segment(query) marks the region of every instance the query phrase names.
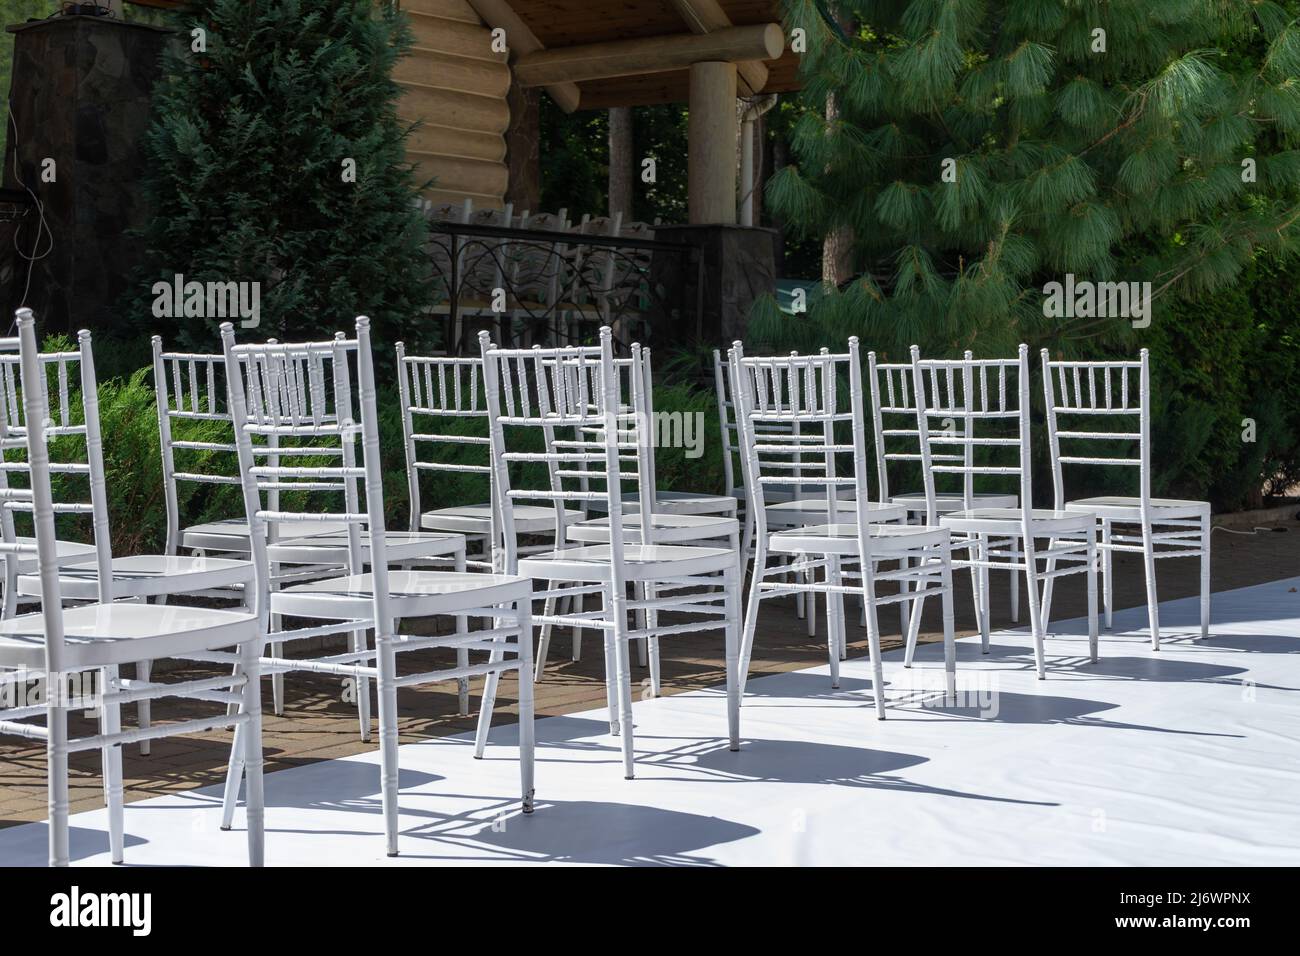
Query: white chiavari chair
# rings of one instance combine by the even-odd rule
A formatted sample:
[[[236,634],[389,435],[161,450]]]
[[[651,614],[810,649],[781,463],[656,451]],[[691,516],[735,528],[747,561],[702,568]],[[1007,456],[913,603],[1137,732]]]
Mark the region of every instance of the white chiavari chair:
[[[243,738],[248,768],[247,829],[250,865],[263,863],[263,813],[260,691],[257,665],[262,643],[257,612],[103,601],[63,607],[54,514],[70,510],[53,501],[48,443],[65,429],[49,420],[47,363],[39,356],[31,310],[18,310],[23,408],[26,427],[29,488],[5,488],[0,494],[6,509],[17,506],[32,511],[39,566],[41,612],[0,620],[0,682],[24,683],[31,677],[46,683],[42,703],[0,710],[0,733],[46,742],[49,801],[49,861],[52,866],[70,864],[68,768],[70,754],[100,750],[108,811],[110,857],[119,864],[124,858],[122,746],[129,743],[234,727]],[[119,678],[119,666],[140,659],[184,658],[232,647],[241,666],[235,674],[166,683]],[[177,698],[217,705],[217,714],[131,730],[121,730],[121,705],[163,698]],[[99,732],[75,738],[69,737],[68,714],[78,710],[98,710]],[[6,562],[32,550],[28,543],[5,541]],[[93,369],[87,359],[80,367],[83,390],[94,386]],[[30,723],[43,716],[44,725]]]
[[[614,359],[615,375],[625,371],[631,396],[630,417],[619,436],[620,460],[636,490],[624,495],[622,524],[627,544],[699,544],[714,547],[726,547],[739,553],[739,527],[733,498],[659,491],[656,498],[654,448],[661,435],[656,423],[648,361],[649,350],[633,342],[628,359]],[[593,518],[566,527],[566,541],[577,544],[607,544],[610,539],[610,519],[606,516]],[[650,667],[650,696],[658,696],[662,687],[658,639],[653,637],[637,643],[641,663]],[[575,395],[584,383],[589,390],[588,404],[594,409],[599,407],[599,395],[594,392],[595,379],[578,380],[577,367],[561,365],[559,372],[568,375],[567,389]],[[638,585],[638,599],[650,601],[672,589],[659,589],[652,581]],[[544,625],[538,652],[538,675],[542,673],[548,655],[550,628]],[[638,613],[639,628],[657,628],[657,609]],[[601,439],[603,431],[598,427],[583,428],[583,438]],[[575,660],[581,631],[574,630]]]
[[[868,352],[868,379],[871,395],[873,433],[880,500],[903,505],[908,509],[907,522],[924,522],[927,511],[925,490],[897,494],[890,489],[890,463],[914,463],[919,469],[921,454],[911,362],[899,363],[879,362],[875,351]],[[1015,493],[971,492],[971,498],[978,507],[1001,508],[1018,508],[1019,501]],[[965,509],[965,490],[954,492],[936,488],[935,500],[936,514]],[[1011,620],[1019,621],[1019,571],[1009,571]],[[908,601],[900,604],[904,632],[909,630]],[[974,450],[969,445],[949,460],[967,460]],[[910,667],[915,643],[909,642],[904,665]],[[966,482],[973,482],[973,476],[966,474]],[[941,456],[932,456],[932,460],[941,460]]]
[[[1200,637],[1209,635],[1210,592],[1211,509],[1209,502],[1151,497],[1150,378],[1148,350],[1142,348],[1138,361],[1051,361],[1047,349],[1041,352],[1049,440],[1054,482],[1054,506],[1059,510],[1095,514],[1100,523],[1103,594],[1106,628],[1113,626],[1113,553],[1120,552],[1142,553],[1152,649],[1159,650],[1160,634],[1155,560],[1179,557],[1200,557]],[[1138,496],[1108,495],[1077,499],[1067,499],[1062,465],[1129,468],[1137,470]],[[1044,617],[1050,614],[1052,580],[1045,587]],[[1117,431],[1104,427],[1107,422],[1136,426],[1136,431]],[[1080,454],[1062,454],[1062,441]],[[1132,457],[1132,444],[1137,443],[1137,457]]]
[[[489,403],[495,499],[502,518],[506,571],[560,584],[559,594],[550,589],[537,597],[568,597],[574,592],[601,594],[601,609],[569,615],[542,615],[537,622],[599,630],[605,641],[607,694],[612,733],[621,737],[625,777],[634,776],[629,640],[715,630],[725,631],[729,749],[739,749],[739,690],[736,668],[739,638],[739,570],[736,552],[721,548],[627,543],[623,525],[622,480],[637,477],[623,467],[621,441],[635,415],[621,391],[612,353],[612,330],[601,327],[598,347],[515,350],[493,348],[486,333],[480,333]],[[562,509],[567,502],[588,502],[603,495],[609,515],[609,542],[520,556],[512,513],[516,501],[537,501]],[[628,629],[629,613],[671,609],[689,620],[655,628]],[[550,477],[548,488],[514,487],[509,468],[529,464],[545,467]],[[544,452],[511,451],[505,430],[541,430],[545,440]],[[628,600],[628,585],[693,586],[691,595]]]
[[[54,464],[55,471],[85,480],[60,482],[56,504],[60,509],[90,516],[94,556],[61,565],[60,592],[63,601],[165,601],[181,595],[243,599],[243,588],[253,581],[253,568],[246,560],[223,557],[143,554],[118,557],[112,555],[110,514],[94,361],[90,332],[79,331],[77,352],[41,354],[37,362],[45,374],[47,395],[52,377],[57,379],[60,398],[57,424],[52,420],[46,431],[48,436],[71,438],[75,448],[68,459]],[[38,573],[19,573],[14,580],[12,590],[18,600],[39,598],[43,584]],[[80,381],[81,422],[73,419],[68,385],[76,365]],[[142,731],[150,727],[151,699],[146,696],[137,703],[137,718]],[[136,661],[136,680],[149,681],[151,661]],[[28,472],[28,461],[12,461],[5,465],[10,475]],[[149,754],[151,737],[141,737],[140,752]],[[14,363],[13,355],[0,357],[0,363]],[[86,492],[77,492],[85,484]]]
[[[954,567],[970,568],[983,652],[989,652],[989,570],[1013,570],[1025,574],[1037,677],[1045,678],[1044,621],[1039,584],[1061,576],[1086,574],[1090,657],[1097,660],[1096,571],[1096,520],[1093,514],[1032,507],[1031,445],[1028,350],[1022,343],[1016,359],[975,360],[968,351],[962,360],[920,360],[918,348],[912,347],[913,380],[927,508],[926,521],[952,530],[955,551],[966,551],[967,558],[954,561]],[[1019,485],[1019,507],[980,507],[974,480],[1001,476]],[[952,474],[962,479],[964,509],[939,514],[935,475]],[[909,647],[915,644],[918,622],[914,617],[908,636]],[[1037,547],[1040,539],[1051,539],[1047,549]],[[1053,562],[1045,571],[1038,566],[1043,561]],[[1008,453],[999,459],[998,448]]]
[[[785,482],[772,483],[773,500],[766,499],[769,489],[765,488],[765,527],[770,531],[855,521],[857,502],[833,485],[829,488],[820,480],[823,475],[823,455],[812,451],[806,456],[796,452],[778,466],[785,474]],[[759,434],[785,435],[784,442],[796,448],[800,443],[815,445],[822,440],[816,429],[809,435],[803,435],[804,422],[796,417],[788,421],[751,423]],[[907,507],[878,500],[869,500],[866,506],[873,524],[900,523],[906,521]],[[799,588],[788,592],[795,600],[797,614],[804,619],[808,637],[816,634],[816,603],[810,590]],[[729,352],[729,362],[732,356],[744,358],[743,343],[737,341]],[[748,489],[747,515],[754,515],[753,490]],[[746,517],[746,533],[750,534],[755,518]],[[756,556],[759,538],[751,534]],[[865,624],[866,606],[864,602],[861,613]],[[823,347],[820,354],[828,355],[829,351]]]
[[[947,697],[955,699],[955,653],[953,629],[950,533],[936,526],[880,523],[869,504],[867,444],[858,339],[849,338],[847,353],[745,358],[738,342],[729,355],[745,479],[756,518],[756,561],[747,605],[741,662],[743,683],[748,668],[761,600],[795,593],[824,594],[827,600],[828,648],[832,687],[838,687],[840,662],[847,644],[843,595],[860,593],[864,602],[877,717],[885,718],[885,696],[877,609],[881,606],[917,600],[920,595],[941,596]],[[787,484],[795,462],[824,490],[823,514],[836,517],[820,524],[771,529],[765,487]],[[888,581],[911,584],[913,588],[886,596],[876,586]],[[792,557],[795,564],[767,565],[768,554]],[[886,571],[877,566],[881,562],[898,562],[900,567]],[[795,581],[778,580],[794,571]]]
[[[263,670],[300,670],[377,683],[381,761],[382,806],[388,855],[398,853],[398,688],[489,675],[493,694],[485,696],[479,724],[478,754],[485,744],[498,675],[519,669],[520,757],[524,813],[533,810],[533,712],[531,672],[531,581],[517,576],[474,572],[391,569],[384,515],[374,373],[367,318],[359,317],[354,338],[296,345],[235,345],[233,326],[223,323],[222,333],[245,504],[251,528],[258,600],[280,617],[330,622],[274,635],[281,642],[374,629],[374,644],[311,658],[263,658]],[[312,512],[292,509],[302,494],[329,496],[343,507],[330,518],[347,524],[347,563],[341,575],[273,588],[273,547],[266,540],[265,525],[316,517]],[[296,349],[319,353],[329,387],[313,391],[309,406],[299,405],[286,376],[293,373],[288,358]],[[397,654],[439,649],[488,652],[488,660],[397,676]],[[456,631],[449,635],[399,634],[396,621],[437,616],[453,617]],[[242,752],[236,741],[224,804],[227,821],[233,811]],[[303,452],[291,465],[258,464],[283,453],[288,442]],[[272,511],[264,501],[273,490],[282,492],[282,507]],[[470,618],[490,620],[488,628],[471,631],[464,624]],[[274,448],[266,443],[273,435],[281,440]]]

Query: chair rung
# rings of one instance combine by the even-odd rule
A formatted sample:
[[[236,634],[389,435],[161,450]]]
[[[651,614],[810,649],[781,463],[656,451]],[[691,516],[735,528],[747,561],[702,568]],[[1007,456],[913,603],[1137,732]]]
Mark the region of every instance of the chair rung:
[[[478,676],[521,668],[521,660],[516,657],[508,660],[481,663],[467,666],[407,675],[396,678],[394,682],[395,686],[402,687],[420,684],[440,682]]]
[[[72,753],[175,736],[207,732],[248,723],[250,717],[247,713],[227,715],[133,729],[110,734],[73,739],[68,742],[67,753]]]

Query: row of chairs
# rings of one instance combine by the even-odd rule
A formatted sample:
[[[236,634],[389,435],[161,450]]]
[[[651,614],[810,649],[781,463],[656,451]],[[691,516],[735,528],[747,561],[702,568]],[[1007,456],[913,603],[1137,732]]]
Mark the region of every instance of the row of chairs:
[[[422,204],[422,210],[428,222],[537,231],[537,240],[468,233],[430,236],[429,251],[441,294],[434,313],[451,313],[451,298],[456,300],[455,322],[450,330],[450,351],[458,352],[465,341],[467,318],[488,318],[500,341],[520,344],[574,342],[590,336],[599,324],[612,324],[622,342],[637,333],[635,318],[647,308],[651,254],[647,247],[616,248],[583,240],[587,237],[653,240],[655,226],[640,221],[624,222],[620,212],[608,217],[584,215],[577,222],[571,221],[565,208],[556,213],[516,211],[510,202],[499,208],[476,209],[467,197],[462,203]],[[499,289],[505,296],[504,308],[493,298]],[[570,234],[571,241],[555,241],[556,233]]]
[[[358,319],[356,337],[316,343],[240,345],[226,326],[220,356],[154,350],[168,517],[168,554],[125,566],[103,552],[108,530],[89,334],[68,357],[36,356],[30,313],[18,316],[23,356],[0,356],[0,385],[22,364],[24,386],[1,403],[15,448],[74,434],[67,384],[74,362],[81,366],[86,461],[66,461],[67,473],[89,477],[91,501],[63,503],[95,514],[94,569],[37,524],[35,542],[15,535],[10,510],[41,510],[40,455],[5,466],[31,479],[5,499],[6,595],[46,596],[39,615],[7,615],[0,632],[0,665],[14,681],[38,670],[44,633],[62,635],[51,661],[110,646],[112,659],[95,660],[103,693],[100,731],[74,743],[103,749],[113,859],[122,858],[120,745],[167,735],[235,725],[222,823],[230,828],[243,781],[252,861],[262,859],[258,675],[272,674],[274,707],[283,710],[283,674],[302,670],[355,682],[362,736],[370,735],[371,681],[378,696],[382,799],[388,852],[397,853],[397,687],[454,680],[462,712],[468,712],[470,678],[486,676],[474,747],[483,754],[501,673],[518,670],[523,810],[532,810],[532,682],[542,678],[552,631],[571,628],[577,657],[581,632],[595,629],[604,644],[610,732],[621,739],[624,775],[634,776],[630,650],[635,645],[659,692],[659,641],[680,634],[722,630],[727,674],[727,745],[739,748],[739,711],[760,603],[783,595],[803,599],[811,627],[816,594],[826,600],[832,683],[847,648],[843,595],[860,598],[874,674],[876,714],[886,716],[876,607],[898,603],[910,667],[925,598],[943,601],[946,696],[955,696],[951,568],[971,569],[984,647],[988,647],[988,570],[1027,576],[1039,676],[1054,577],[1085,572],[1092,609],[1098,547],[1107,583],[1109,552],[1139,546],[1108,526],[1139,523],[1156,556],[1199,553],[1208,572],[1208,506],[1198,529],[1175,512],[1200,504],[1150,500],[1146,355],[1134,363],[1044,363],[1059,498],[1061,465],[1094,458],[1059,455],[1059,441],[1104,436],[1058,428],[1059,414],[1136,415],[1137,433],[1103,432],[1106,442],[1139,440],[1139,458],[1113,461],[1140,467],[1143,495],[1101,517],[1102,543],[1096,541],[1098,502],[1037,512],[1030,503],[1027,351],[1011,360],[885,363],[868,356],[872,416],[867,417],[857,341],[844,354],[747,359],[740,344],[714,364],[728,459],[738,451],[744,484],[723,495],[659,491],[655,478],[653,386],[648,348],[615,359],[608,328],[591,347],[501,349],[481,332],[478,358],[413,357],[398,345],[399,380],[411,515],[407,532],[386,529],[368,322]],[[51,764],[51,861],[66,862],[66,735],[54,732],[67,712],[36,707],[5,714],[0,730],[47,740]],[[240,486],[245,516],[180,528],[181,489],[191,482]],[[487,502],[422,510],[421,474],[487,478]],[[151,725],[146,705],[153,698],[196,695],[227,707],[209,726]],[[220,611],[255,637],[206,634],[208,609],[180,608],[171,598],[188,593],[235,595],[244,609]],[[231,671],[224,676],[165,683],[151,680],[146,662],[174,656]],[[888,461],[916,460],[925,481],[920,495],[887,495]],[[1016,479],[1021,494],[1008,504],[981,499],[974,481],[994,474]],[[98,623],[77,633],[48,627],[75,582],[81,605],[68,609]],[[437,667],[398,677],[395,659],[403,651],[437,651]],[[449,620],[450,634],[404,634],[401,622],[424,616]],[[869,494],[866,421],[872,421],[881,500]],[[61,423],[47,421],[49,371],[59,369]],[[144,592],[113,604],[123,578],[151,582]],[[139,634],[117,634],[112,616],[140,614]],[[934,473],[958,475],[960,495],[936,493]],[[139,727],[121,731],[121,704],[136,703]],[[741,588],[751,551],[756,560],[742,621]],[[33,546],[41,557],[39,581],[24,580]],[[1013,450],[1015,464],[990,464],[986,451]],[[1153,640],[1158,640],[1153,573],[1149,572]],[[344,637],[347,650],[317,646],[327,637]],[[132,681],[116,673],[128,661],[138,664]],[[1096,652],[1096,609],[1090,611],[1093,656]],[[746,504],[743,538],[737,492]],[[541,636],[534,667],[532,628]],[[1158,535],[1151,526],[1182,522]]]

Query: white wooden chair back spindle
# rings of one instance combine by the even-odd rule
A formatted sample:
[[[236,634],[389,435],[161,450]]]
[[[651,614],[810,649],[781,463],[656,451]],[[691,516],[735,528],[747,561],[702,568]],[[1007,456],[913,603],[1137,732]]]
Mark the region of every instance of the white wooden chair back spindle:
[[[388,595],[382,488],[373,368],[367,319],[357,319],[357,338],[348,340],[340,332],[332,341],[297,344],[235,345],[233,326],[223,323],[222,331],[235,433],[257,578],[258,608],[266,608],[272,583],[267,551],[267,525],[325,520],[346,524],[348,543],[347,574],[362,574],[365,562],[361,533],[369,530],[368,556],[374,583],[375,625],[387,634],[393,627]],[[290,510],[269,500],[279,492],[328,493],[342,497],[343,509],[333,514]],[[313,381],[303,381],[303,369],[316,366],[320,375]],[[355,361],[359,390],[353,394],[351,364]],[[294,358],[309,353],[315,361],[304,364]],[[276,439],[293,439],[294,445],[270,444]],[[360,436],[362,463],[358,465],[356,443]],[[321,456],[329,459],[328,465],[311,462]],[[365,503],[361,503],[361,486],[364,482]]]
[[[837,513],[840,488],[851,488],[857,496],[859,516],[865,529],[869,495],[866,476],[865,427],[860,414],[862,394],[857,339],[852,337],[848,354],[795,355],[746,358],[738,341],[729,355],[733,394],[736,398],[742,462],[758,536],[764,541],[768,532],[766,486],[790,487],[792,473],[799,481],[815,485],[824,497],[828,517]],[[844,444],[835,438],[836,423],[851,422],[854,444]],[[840,456],[852,454],[852,475],[840,474]],[[850,384],[846,403],[840,381],[842,375]],[[870,538],[863,538],[864,557],[869,558]]]
[[[975,477],[1000,475],[1013,477],[1019,482],[1020,506],[1027,523],[1032,501],[1032,491],[1028,349],[1022,344],[1015,359],[974,360],[968,351],[962,360],[922,360],[913,346],[913,384],[921,444],[922,468],[927,504],[926,524],[936,524],[935,476],[944,473],[961,477],[965,510],[975,509]],[[975,448],[1016,448],[1015,464],[987,464],[976,460]],[[1013,436],[998,431],[998,422],[1014,424]],[[939,430],[931,426],[936,420],[942,424]]]
[[[12,354],[0,356],[0,377],[3,381],[3,432],[9,438],[8,447],[23,453],[30,424],[27,389],[33,381],[39,385],[41,402],[47,412],[41,425],[45,438],[45,466],[48,474],[83,477],[87,483],[85,495],[73,497],[80,482],[62,481],[63,496],[55,500],[50,482],[52,514],[88,514],[91,518],[100,602],[112,601],[112,548],[96,378],[90,332],[79,331],[77,352],[38,353],[33,360],[33,370],[23,381],[22,398],[19,402],[15,370],[22,359]],[[13,490],[18,493],[5,504],[9,511],[33,512],[30,493],[32,463],[29,456],[0,464],[0,487],[9,488],[9,474],[24,475],[29,491]],[[51,439],[71,436],[81,439],[82,449],[67,460],[51,461],[48,444]],[[75,378],[81,388],[82,422],[74,421],[70,385]],[[51,376],[55,379],[58,391],[57,415],[49,400]],[[14,530],[10,520],[3,529],[9,536]]]
[[[580,508],[586,503],[601,497],[609,508],[612,588],[622,589],[623,535],[621,480],[625,476],[620,459],[619,437],[628,416],[619,412],[621,402],[609,328],[601,328],[600,346],[517,350],[493,348],[486,332],[479,333],[486,381],[493,457],[495,502],[501,515],[505,573],[515,573],[519,554],[513,511],[515,501],[545,502],[562,510],[568,501]],[[508,471],[511,463],[545,463],[551,475],[550,489],[513,489]],[[510,452],[505,448],[505,428],[541,428],[547,441],[545,452]],[[591,481],[604,482],[604,490],[590,489]],[[557,438],[557,430],[574,434],[572,439]]]
[[[1150,390],[1148,349],[1142,349],[1138,361],[1052,361],[1045,348],[1041,353],[1048,437],[1052,466],[1055,508],[1062,509],[1066,504],[1063,464],[1137,468],[1141,507],[1144,514],[1150,509]],[[1122,420],[1136,425],[1136,431],[1089,430],[1080,426],[1062,428],[1062,416],[1073,422],[1083,419]],[[1137,458],[1130,453],[1105,454],[1106,447],[1118,442],[1137,446]],[[1062,440],[1077,449],[1082,443],[1098,449],[1094,454],[1062,454]]]
[[[491,475],[489,435],[457,434],[452,427],[454,423],[481,419],[486,424],[488,417],[481,358],[418,357],[406,355],[404,342],[397,344],[399,388],[401,400],[409,495],[411,504],[410,531],[419,531],[422,511],[420,480],[421,473],[453,473]],[[450,461],[449,451],[467,446],[482,449],[481,462]],[[477,567],[485,562],[469,562]]]

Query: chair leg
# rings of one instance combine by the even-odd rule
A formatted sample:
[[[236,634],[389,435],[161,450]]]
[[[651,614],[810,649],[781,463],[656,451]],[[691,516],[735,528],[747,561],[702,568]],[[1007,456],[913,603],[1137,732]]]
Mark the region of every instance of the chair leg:
[[[122,746],[101,747],[102,768],[105,798],[109,820],[110,855],[112,863],[122,863],[124,858],[123,777]],[[121,704],[103,703],[100,708],[100,725],[102,734],[107,735],[118,733],[121,729]],[[112,694],[118,675],[118,666],[102,667],[98,673],[101,695]]]
[[[263,760],[261,730],[261,694],[258,650],[260,641],[247,641],[241,648],[241,664],[247,680],[243,690],[243,710],[248,716],[242,741],[246,799],[246,823],[248,843],[249,865],[260,867],[264,862],[264,809]]]
[[[980,591],[980,576],[978,567],[974,566],[974,562],[982,560],[982,555],[977,538],[971,538],[966,552],[973,565],[969,568],[971,580],[973,609],[977,628],[980,632],[981,638],[981,652],[985,654],[989,653],[989,644],[985,636],[986,632],[983,611],[983,600]]]
[[[1111,523],[1109,519],[1101,519],[1101,558],[1102,594],[1105,616],[1104,621],[1106,630],[1111,630],[1113,626],[1113,586],[1111,536]]]
[[[370,695],[370,677],[358,677],[355,688],[360,736],[363,742],[369,742],[371,738],[371,719],[372,709]],[[361,629],[349,633],[350,648],[355,654],[368,649],[367,630]],[[283,713],[283,681],[278,684],[282,691],[278,702],[279,714]],[[276,678],[283,675],[275,674],[272,681],[273,693],[276,686]],[[364,664],[365,660],[358,662]]]
[[[650,692],[652,697],[659,697],[661,693],[661,668],[660,645],[657,637],[651,636],[646,639],[645,643],[648,649],[650,677]],[[651,631],[656,630],[658,623],[658,610],[651,609],[646,612],[647,625]],[[644,593],[647,600],[654,600],[657,596],[657,589],[654,584],[647,582],[644,587]]]
[[[585,608],[585,594],[581,593],[578,587],[574,587],[574,594],[569,597],[568,601],[569,613],[573,615],[581,614]],[[571,640],[572,640],[571,660],[575,662],[580,661],[581,653],[582,633],[583,629],[575,624],[572,628]]]
[[[1097,562],[1096,531],[1095,526],[1089,530],[1087,538],[1087,587],[1089,642],[1090,660],[1095,664],[1098,660],[1098,637],[1097,590]]]
[[[611,735],[616,736],[620,734],[619,709],[619,696],[617,692],[618,673],[617,668],[617,656],[615,650],[615,636],[613,627],[606,627],[601,630],[604,640],[607,705]],[[617,612],[614,604],[612,586],[602,587],[603,619],[608,622],[615,622],[616,614],[621,612],[621,601]]]
[[[867,626],[869,655],[873,674],[873,689],[877,718],[883,721],[886,717],[884,683],[877,611],[873,594],[868,593],[868,622]],[[870,572],[870,568],[864,566],[862,572],[865,579]]]
[[[541,680],[549,654],[549,647],[553,629],[551,623],[544,623],[541,627],[534,676],[534,680]],[[555,614],[558,600],[554,594],[549,594],[543,604],[543,615],[548,618]],[[546,587],[547,592],[556,591],[556,583],[548,580]]]
[[[811,638],[816,636],[817,603],[817,595],[815,591],[807,590],[802,593],[805,600],[805,606],[807,635]],[[811,568],[801,574],[803,585],[815,585],[816,570]],[[796,561],[801,556],[797,556]]]
[[[1010,618],[1013,623],[1020,623],[1020,572],[1014,566],[1014,560],[1008,573],[1009,577],[1009,590]],[[1014,546],[1014,538],[1011,545]]]
[[[828,654],[832,689],[838,689],[840,685],[840,637],[842,626],[842,620],[836,612],[836,594],[828,589],[826,593],[827,613],[827,632]],[[838,555],[826,555],[828,584],[838,586],[841,579]],[[810,596],[814,593],[809,591]]]
[[[525,597],[516,603],[516,612],[519,625],[518,644],[516,650],[520,664],[517,674],[519,685],[519,753],[521,784],[521,802],[523,814],[533,813],[535,786],[534,780],[535,762],[534,689],[530,675],[533,669],[532,646],[531,601]]]
[[[1038,679],[1045,679],[1045,664],[1044,631],[1042,619],[1041,596],[1038,582],[1037,561],[1034,542],[1031,536],[1022,540],[1024,556],[1024,569],[1029,601],[1029,607],[1034,648],[1036,670]]]
[[[470,711],[470,682],[468,677],[462,677],[457,679],[458,693],[458,716],[467,716]],[[459,636],[468,636],[467,616],[459,613],[455,618],[456,625],[455,634]],[[463,573],[466,569],[466,559],[463,547],[454,554],[454,570]],[[456,652],[457,668],[465,668],[469,666],[469,652],[467,648],[457,648]]]
[[[49,822],[48,845],[50,866],[70,866],[69,825],[68,754],[67,712],[62,705],[63,692],[61,688],[47,688],[47,787]]]
[[[980,568],[981,622],[981,637],[984,647],[988,645],[991,628],[991,602],[990,571],[986,564],[991,561],[992,539],[987,535],[980,535],[980,549],[981,559],[986,565]]]
[[[910,609],[911,601],[903,600],[898,603],[900,618],[900,634],[907,635],[910,630]],[[906,572],[911,568],[910,556],[904,554],[898,561],[899,570]],[[911,582],[905,579],[899,582],[900,593],[911,591]],[[910,654],[905,665],[910,667]]]
[[[952,707],[957,705],[956,676],[956,658],[954,634],[954,610],[953,589],[950,552],[945,546],[940,554],[940,581],[942,589],[941,602],[947,699]]]
[[[399,786],[398,755],[397,698],[395,680],[395,657],[391,633],[380,633],[391,628],[391,622],[377,622],[376,635],[376,652],[378,668],[378,681],[381,771],[381,791],[387,855],[391,857],[398,855],[398,790]]]
[[[1045,631],[1050,626],[1051,612],[1055,578],[1052,573],[1056,570],[1056,559],[1053,555],[1047,559],[1046,566],[1047,576],[1043,584],[1043,594],[1041,615]],[[1049,551],[1055,548],[1057,544],[1057,539],[1049,538]]]
[[[237,804],[244,771],[244,739],[246,735],[246,728],[242,725],[237,725],[234,731],[224,786],[221,831],[228,831],[232,829],[234,813]]]
[[[1200,636],[1202,640],[1209,636],[1211,605],[1211,543],[1212,529],[1210,513],[1206,512],[1201,518],[1200,594]]]
[[[480,711],[476,731],[474,759],[482,759],[489,734],[500,677],[499,672],[491,672],[486,677],[480,705]],[[503,659],[504,651],[492,650],[489,655],[489,662],[495,663]],[[531,665],[531,631],[527,631],[525,636],[520,637],[521,646],[526,640]],[[528,672],[521,669],[519,673],[521,700],[522,705],[522,685],[528,682]],[[528,622],[531,629],[531,603],[528,607]],[[501,623],[494,619],[492,627],[497,628]],[[494,639],[493,644],[500,643],[503,639]]]
[[[137,726],[142,730],[148,729],[151,724],[151,705],[148,700],[137,701]],[[148,682],[151,678],[151,661],[141,661],[136,663],[136,678],[143,683]],[[151,755],[151,741],[144,740],[139,742],[139,755],[144,756]]]
[[[626,633],[626,617],[621,602],[615,594],[615,628],[610,632],[613,645],[619,707],[618,713],[625,779],[634,779],[634,750],[631,685],[630,648]]]
[[[636,641],[637,665],[641,667],[647,667],[649,662],[648,647],[648,639],[643,638]],[[635,611],[636,628],[643,631],[648,625],[648,613],[643,609]],[[646,584],[642,582],[633,586],[633,594],[638,601],[645,601],[647,594]]]
[[[739,618],[744,562],[743,556],[736,570],[726,572],[724,576],[726,621],[725,634],[725,650],[729,749],[734,752],[740,749],[739,723],[742,688],[740,664],[740,649]]]
[[[1142,528],[1143,552],[1149,625],[1151,633],[1152,651],[1158,651],[1160,642],[1158,600],[1155,575],[1153,530],[1149,523],[1144,523]]]
[[[739,693],[743,698],[755,638],[757,617],[762,598],[761,583],[765,568],[766,554],[765,544],[760,540],[757,544],[753,572],[750,582],[748,601],[745,607],[744,624],[739,660]]]

